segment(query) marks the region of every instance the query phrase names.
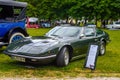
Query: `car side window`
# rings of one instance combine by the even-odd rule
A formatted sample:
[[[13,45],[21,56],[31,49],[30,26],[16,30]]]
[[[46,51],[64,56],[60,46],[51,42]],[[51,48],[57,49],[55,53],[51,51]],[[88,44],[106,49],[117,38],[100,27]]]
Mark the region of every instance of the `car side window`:
[[[90,37],[95,36],[95,33],[93,28],[85,28],[85,35],[86,37]]]

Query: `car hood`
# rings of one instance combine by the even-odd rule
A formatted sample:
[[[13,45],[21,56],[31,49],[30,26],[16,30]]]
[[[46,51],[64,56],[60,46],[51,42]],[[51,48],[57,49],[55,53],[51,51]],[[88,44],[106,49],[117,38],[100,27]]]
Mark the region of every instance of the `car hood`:
[[[6,50],[9,52],[14,53],[19,53],[24,54],[22,53],[29,54],[38,54],[43,53],[58,47],[58,45],[60,41],[56,39],[45,37],[33,37],[31,38],[26,38],[16,42],[12,43],[8,46]]]
[[[31,38],[25,38],[15,42],[11,43],[4,52],[6,53],[13,54],[11,53],[16,54],[30,56],[43,56],[52,54],[56,54],[61,47],[67,44],[69,44],[73,41],[75,41],[75,38],[67,38],[69,37],[64,38],[60,37],[62,38],[54,37],[55,38],[51,37],[53,38],[49,37],[33,37]]]

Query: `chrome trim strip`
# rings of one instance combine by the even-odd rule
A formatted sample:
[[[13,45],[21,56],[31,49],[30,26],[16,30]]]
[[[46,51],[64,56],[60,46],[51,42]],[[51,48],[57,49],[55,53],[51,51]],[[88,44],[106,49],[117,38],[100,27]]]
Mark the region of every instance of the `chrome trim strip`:
[[[10,54],[10,56],[14,56],[26,58],[35,59],[42,59],[53,58],[57,56],[55,55],[54,55],[43,57],[33,57],[21,55],[14,54]],[[9,55],[9,54],[8,53],[8,55]]]
[[[72,60],[75,60],[86,56],[86,54],[81,54],[83,55],[79,55],[72,58]]]

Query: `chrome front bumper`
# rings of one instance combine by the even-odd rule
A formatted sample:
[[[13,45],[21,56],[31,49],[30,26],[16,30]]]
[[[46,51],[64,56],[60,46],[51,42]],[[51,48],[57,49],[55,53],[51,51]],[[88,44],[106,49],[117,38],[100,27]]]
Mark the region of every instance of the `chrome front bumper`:
[[[17,57],[25,60],[19,61],[21,60],[17,60],[17,61],[24,62],[36,63],[40,63],[44,64],[53,62],[56,58],[56,55],[45,56],[43,57],[37,56],[39,57],[28,56],[16,54],[10,53],[6,51],[4,51],[5,54],[9,56],[13,59],[16,60],[15,57]]]

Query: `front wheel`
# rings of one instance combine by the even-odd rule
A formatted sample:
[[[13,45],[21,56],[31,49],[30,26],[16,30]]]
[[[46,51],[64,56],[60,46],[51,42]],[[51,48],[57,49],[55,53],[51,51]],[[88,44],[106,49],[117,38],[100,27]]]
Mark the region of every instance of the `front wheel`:
[[[20,39],[25,37],[22,33],[18,32],[16,32],[12,34],[9,39],[9,43],[11,43],[15,41],[20,40]]]
[[[100,48],[99,55],[101,56],[105,54],[106,50],[106,45],[104,41],[103,40],[100,44]]]
[[[63,67],[61,66],[67,66],[69,63],[70,59],[70,55],[67,47],[63,47],[57,57],[56,62],[57,66]]]

